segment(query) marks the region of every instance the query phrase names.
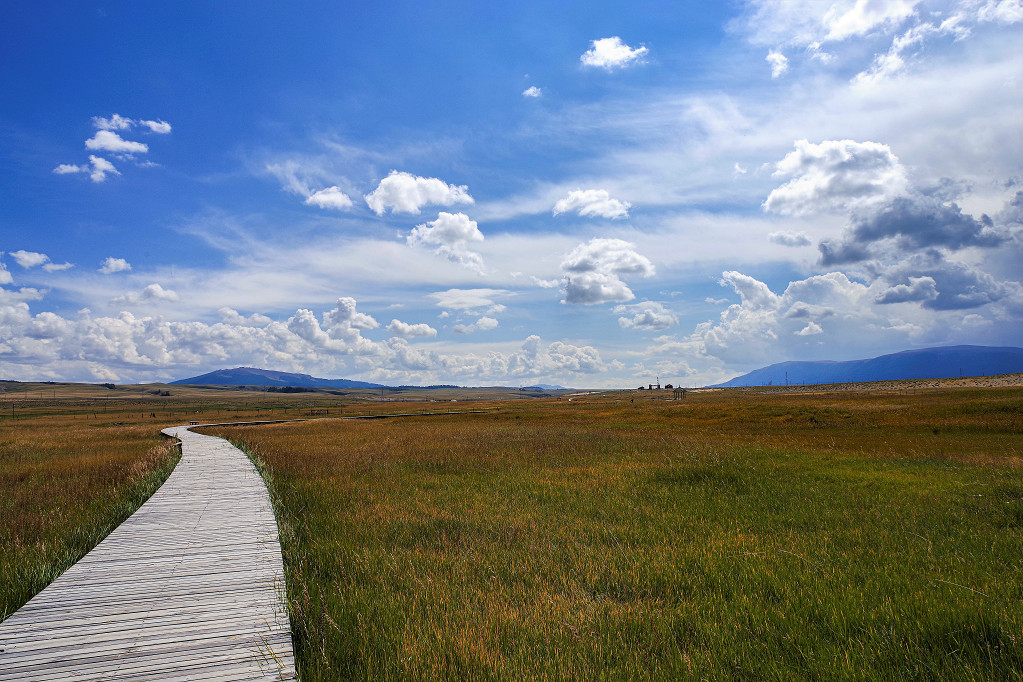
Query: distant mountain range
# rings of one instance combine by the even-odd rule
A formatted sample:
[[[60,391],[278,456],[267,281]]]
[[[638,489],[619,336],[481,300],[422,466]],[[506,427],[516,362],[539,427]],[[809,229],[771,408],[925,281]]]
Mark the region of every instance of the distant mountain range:
[[[371,383],[367,381],[354,381],[350,379],[324,379],[306,374],[298,374],[294,372],[282,372],[254,367],[236,367],[232,369],[221,369],[185,379],[179,379],[170,383],[193,385],[252,385],[252,387],[271,387],[305,389],[457,389],[456,385],[446,383],[416,387],[416,385],[400,385],[400,387],[391,387],[382,383]],[[522,388],[540,391],[566,391],[565,387],[548,383],[538,383]]]
[[[171,382],[172,384],[187,385],[261,386],[300,387],[361,388],[366,389],[385,388],[385,385],[344,379],[330,379],[318,378],[305,374],[291,373],[247,367],[217,370],[203,375]]]
[[[908,379],[940,378],[1005,374],[1023,372],[1023,347],[950,346],[905,351],[864,360],[846,361],[797,361],[780,363],[759,369],[715,386],[720,387],[846,383]]]

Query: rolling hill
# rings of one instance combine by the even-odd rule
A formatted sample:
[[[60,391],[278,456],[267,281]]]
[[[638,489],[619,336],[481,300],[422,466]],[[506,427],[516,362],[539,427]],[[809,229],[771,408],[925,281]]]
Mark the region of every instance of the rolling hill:
[[[239,367],[232,369],[222,369],[198,376],[170,382],[171,384],[184,385],[265,386],[292,387],[300,387],[363,388],[385,388],[385,385],[344,379],[327,379],[313,377],[309,375],[246,367]]]
[[[727,387],[779,385],[821,384],[990,375],[1023,372],[1023,347],[950,346],[910,350],[863,360],[845,361],[796,361],[779,363],[758,369],[715,386]]]

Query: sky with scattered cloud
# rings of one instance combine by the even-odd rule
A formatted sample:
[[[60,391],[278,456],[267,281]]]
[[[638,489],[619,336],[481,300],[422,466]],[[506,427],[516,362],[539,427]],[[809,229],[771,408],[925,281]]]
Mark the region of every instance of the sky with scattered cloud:
[[[227,3],[17,5],[5,13],[0,39],[0,379],[140,382],[172,380],[239,365],[396,384],[525,385],[541,382],[581,387],[630,387],[654,381],[702,386],[770,363],[799,359],[853,359],[924,346],[959,344],[1021,345],[1023,319],[1023,0],[741,0],[730,3],[524,2],[485,7],[467,2],[281,3],[255,0],[243,8]]]

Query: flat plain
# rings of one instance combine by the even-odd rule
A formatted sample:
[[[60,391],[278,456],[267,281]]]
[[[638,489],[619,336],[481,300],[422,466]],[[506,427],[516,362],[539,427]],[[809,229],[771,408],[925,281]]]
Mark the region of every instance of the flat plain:
[[[917,382],[882,386],[748,389],[691,392],[681,401],[662,391],[565,392],[548,397],[511,391],[279,395],[173,387],[104,389],[51,387],[43,385],[7,397],[15,416],[0,419],[0,493],[5,513],[34,515],[34,522],[3,530],[0,588],[11,594],[28,595],[26,574],[68,561],[67,551],[41,552],[70,536],[95,538],[116,517],[78,518],[73,508],[116,507],[108,491],[128,490],[115,477],[90,474],[90,456],[117,451],[153,485],[173,463],[173,452],[150,457],[159,428],[180,423],[318,417],[319,421],[205,429],[244,445],[268,481],[280,529],[297,662],[302,680],[392,678],[1019,679],[1023,666],[1023,391],[1010,380],[985,386]],[[472,407],[493,413],[339,421],[336,416],[448,411]],[[95,487],[75,503],[80,480],[94,480]]]
[[[281,531],[297,661],[302,679],[455,678],[956,679],[1020,679],[1023,669],[1023,395],[1019,388],[888,386],[883,390],[752,390],[692,392],[682,401],[658,391],[613,392],[481,405],[500,409],[496,414],[343,422],[331,421],[213,429],[251,452],[269,483]]]
[[[0,381],[0,617],[1,621],[77,561],[142,504],[170,474],[179,456],[176,448],[159,434],[162,428],[194,422],[294,419],[421,409],[442,397],[446,406],[453,396],[450,391],[432,391],[420,396],[398,391],[307,391],[280,393],[256,387],[190,387],[158,384],[130,385]],[[519,396],[513,389],[458,393],[462,399],[480,395]]]

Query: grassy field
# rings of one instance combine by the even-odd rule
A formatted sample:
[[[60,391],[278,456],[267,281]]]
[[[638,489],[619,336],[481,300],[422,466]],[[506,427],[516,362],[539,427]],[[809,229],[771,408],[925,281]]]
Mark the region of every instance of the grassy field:
[[[86,553],[149,498],[170,473],[178,458],[177,448],[159,434],[163,427],[195,421],[223,421],[241,419],[287,418],[340,413],[336,395],[298,395],[277,399],[256,391],[203,390],[172,386],[112,386],[77,384],[0,382],[0,607],[0,621],[8,616]]]
[[[1016,679],[1023,675],[1023,444],[1023,392],[1018,388],[948,388],[917,382],[878,390],[752,389],[690,393],[686,401],[666,401],[664,393],[637,391],[542,398],[512,389],[275,394],[250,389],[0,383],[0,617],[9,613],[82,555],[151,494],[172,468],[177,453],[157,435],[164,426],[183,423],[497,408],[497,413],[374,420],[328,421],[218,429],[253,452],[271,486],[282,531],[294,634],[303,679],[408,678]]]
[[[0,602],[1,621],[80,558],[141,505],[163,482],[178,459],[177,449],[150,427],[89,423],[79,420],[51,416],[0,422]]]
[[[785,394],[736,391],[693,393],[684,401],[657,400],[651,391],[499,403],[499,414],[218,428],[217,432],[245,445],[262,467],[275,501],[284,549],[289,601],[302,679],[463,678],[530,679],[582,678],[833,679],[1021,679],[1023,664],[1023,396],[1019,388]]]
[[[293,393],[275,393],[256,388],[248,389],[154,385],[127,385],[0,381],[0,621],[8,616],[80,558],[141,505],[168,476],[177,460],[177,449],[159,433],[162,428],[183,423],[328,417],[344,414],[381,414],[426,409],[451,409],[451,398],[470,399],[482,396],[524,399],[533,395],[512,389],[483,389],[475,391],[341,391],[315,390]]]

